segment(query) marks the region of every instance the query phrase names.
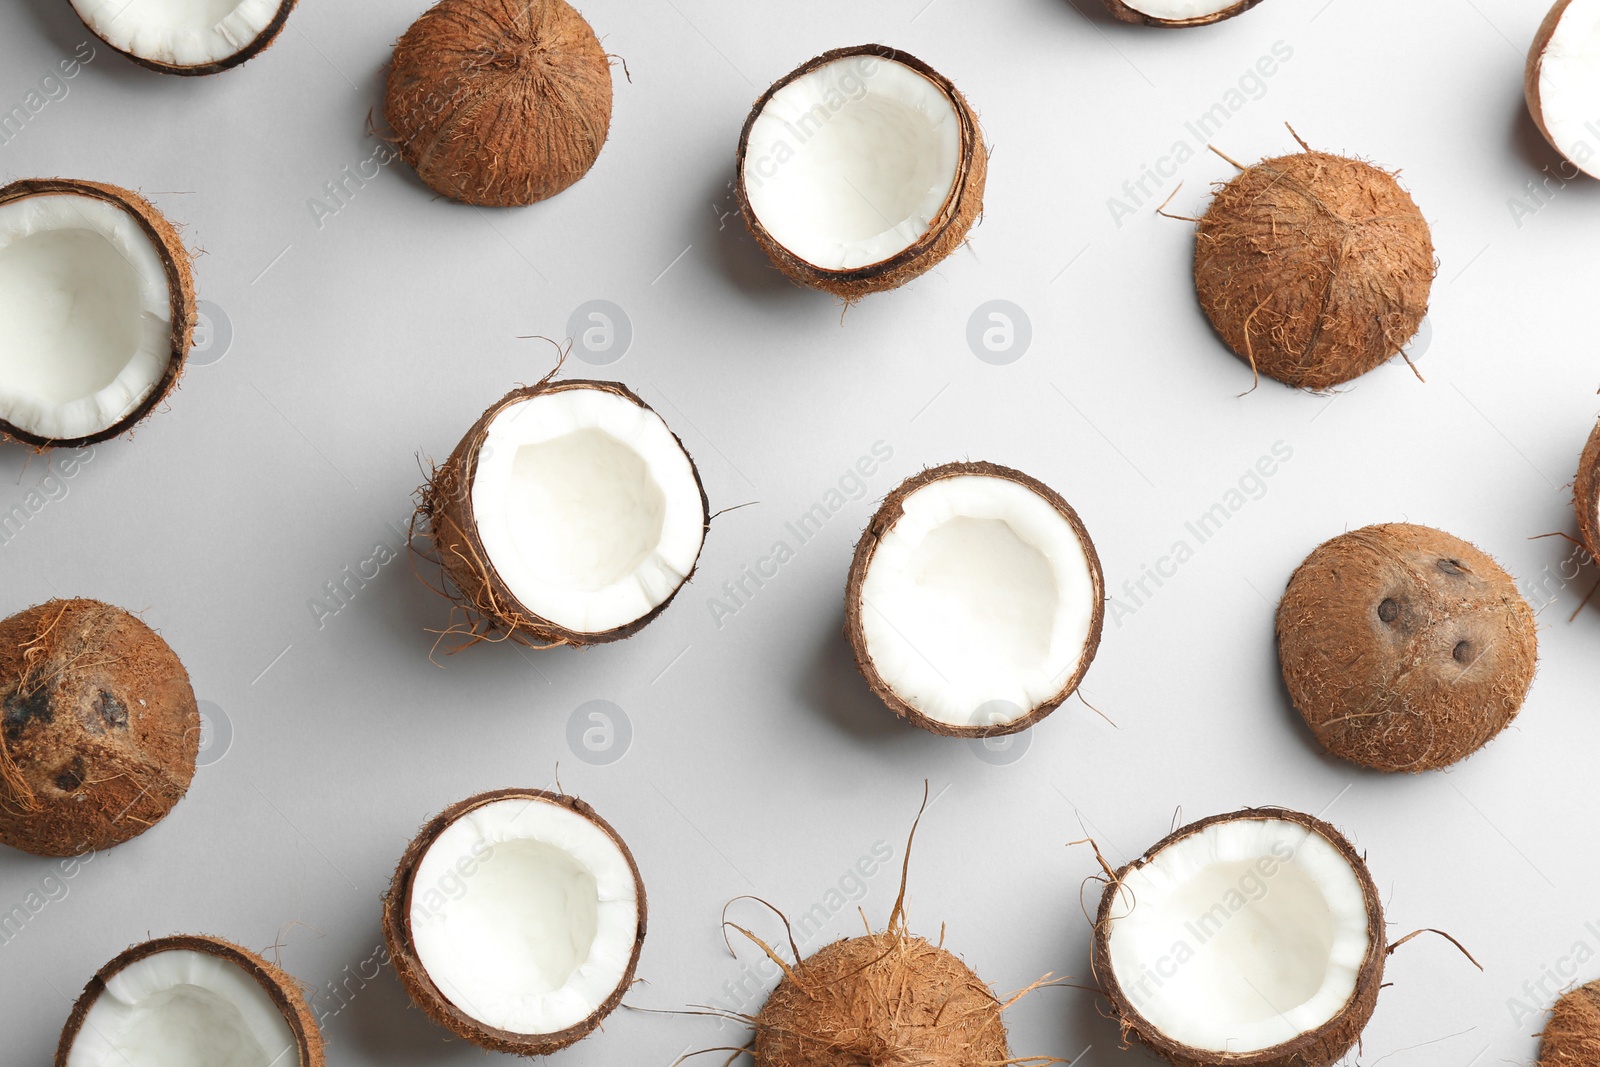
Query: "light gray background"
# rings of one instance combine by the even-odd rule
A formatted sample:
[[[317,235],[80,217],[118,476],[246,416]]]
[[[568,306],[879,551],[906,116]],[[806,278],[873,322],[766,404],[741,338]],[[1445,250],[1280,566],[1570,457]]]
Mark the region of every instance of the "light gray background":
[[[381,891],[415,827],[443,806],[480,789],[552,782],[592,801],[631,843],[650,889],[651,930],[629,1005],[671,1011],[727,998],[753,953],[730,958],[717,929],[723,903],[749,892],[798,914],[819,903],[879,841],[898,859],[926,777],[937,797],[917,842],[910,885],[913,928],[947,941],[1001,991],[1051,972],[1087,982],[1089,926],[1078,900],[1094,856],[1067,843],[1092,833],[1113,862],[1129,860],[1183,819],[1268,802],[1323,813],[1368,853],[1396,935],[1426,925],[1450,930],[1486,965],[1482,975],[1439,939],[1413,941],[1396,955],[1360,1061],[1459,1066],[1531,1060],[1540,1023],[1511,1002],[1575,950],[1600,951],[1594,716],[1600,612],[1566,620],[1596,575],[1561,578],[1570,546],[1529,536],[1573,528],[1568,484],[1597,407],[1593,325],[1600,188],[1586,180],[1510,206],[1556,166],[1524,115],[1520,72],[1544,0],[1275,0],[1216,28],[1164,33],[1111,23],[1092,0],[585,1],[583,10],[619,57],[613,134],[591,175],[551,203],[485,212],[436,199],[396,162],[319,222],[310,202],[378,148],[368,131],[390,45],[425,6],[422,0],[303,4],[274,48],[235,73],[195,81],[148,74],[104,49],[0,151],[4,179],[65,174],[142,188],[199,248],[198,289],[233,332],[134,439],[108,443],[0,551],[0,614],[58,595],[92,595],[141,611],[179,653],[233,738],[210,749],[189,796],[157,830],[84,866],[0,948],[6,1064],[44,1063],[81,983],[127,943],[172,932],[207,931],[271,952],[315,991],[334,1064],[466,1064],[482,1058],[413,1011],[388,970],[370,982]],[[631,348],[606,368],[656,405],[695,455],[715,508],[758,501],[715,521],[694,584],[639,637],[581,654],[482,647],[431,664],[428,648],[448,609],[398,560],[321,626],[308,602],[382,544],[397,547],[421,476],[495,397],[549,370],[552,338],[592,299],[612,300],[632,323]],[[1082,513],[1123,603],[1082,690],[1116,727],[1073,701],[998,758],[899,724],[866,692],[840,636],[842,583],[854,540],[881,495],[919,467],[964,456],[1020,466],[1061,490]],[[1239,160],[1294,150],[1284,120],[1312,143],[1397,167],[1432,224],[1441,266],[1418,380],[1396,362],[1330,400],[1251,380],[1208,330],[1189,286],[1190,229],[1142,206],[1118,227],[1107,201],[1169,151],[1279,42],[1293,55],[1237,102],[1214,142]],[[1272,608],[1289,572],[1313,546],[1349,527],[1401,518],[1445,527],[1497,555],[1541,608],[1542,671],[1516,728],[1452,773],[1384,778],[1323,757],[1285,703],[1272,642]],[[904,47],[952,77],[976,106],[993,153],[986,214],[970,245],[929,276],[849,310],[782,281],[731,214],[732,151],[749,104],[767,84],[818,51],[870,40]],[[63,0],[17,0],[0,11],[0,109],[17,105],[87,36]],[[1135,1064],[1087,991],[1038,992],[1008,1013],[1016,1052]],[[881,440],[894,456],[763,589],[719,628],[708,602]],[[623,1011],[563,1063],[668,1065],[683,1051],[744,1040],[705,1019]],[[1294,456],[1142,606],[1122,592],[1280,441]],[[1032,345],[1011,365],[990,365],[968,349],[968,318],[991,299],[1024,309]],[[609,766],[584,761],[568,742],[571,717],[590,700],[612,701],[631,722],[631,747]],[[1201,150],[1159,187],[1178,213],[1197,213],[1231,166]],[[51,861],[0,855],[0,909],[44,892]],[[47,473],[46,460],[0,448],[0,510],[22,501]],[[872,876],[859,906],[881,927],[898,879],[891,869]],[[860,929],[852,903],[809,943]],[[771,937],[778,924],[744,904],[733,914]]]

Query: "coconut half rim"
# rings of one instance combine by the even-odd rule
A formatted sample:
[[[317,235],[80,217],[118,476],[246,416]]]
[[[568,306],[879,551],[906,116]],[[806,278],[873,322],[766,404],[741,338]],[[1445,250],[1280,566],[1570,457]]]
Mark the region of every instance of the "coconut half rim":
[[[483,1048],[526,1056],[547,1055],[589,1035],[618,1004],[632,982],[646,932],[647,905],[644,886],[631,852],[613,828],[582,800],[542,790],[505,788],[458,802],[428,823],[412,842],[398,866],[384,904],[384,932],[396,970],[413,1001],[435,1021]]]
[[[205,1064],[209,1067],[323,1067],[323,1044],[315,1020],[296,981],[277,967],[240,946],[211,937],[184,935],[156,939],[130,948],[105,965],[84,988],[63,1028],[54,1067],[171,1067],[175,1064]]]
[[[1575,506],[1579,523],[1580,535],[1591,555],[1600,558],[1600,423],[1598,421],[1589,438],[1581,458],[1579,470],[1574,485]]]
[[[829,51],[807,62],[772,85],[753,106],[740,135],[735,186],[740,209],[754,237],[782,271],[797,282],[849,298],[898,286],[927,270],[959,246],[981,212],[988,160],[976,116],[954,84],[917,58],[883,45],[870,44]]]
[[[1600,0],[1558,0],[1540,25],[1529,52],[1525,69],[1524,88],[1529,113],[1546,140],[1564,157],[1589,176],[1600,177],[1600,140],[1589,129],[1595,118],[1594,102],[1600,95]]]
[[[157,72],[193,76],[214,74],[236,67],[262,52],[277,38],[297,0],[70,0],[83,24],[100,40],[135,63]]]
[[[1208,25],[1239,15],[1257,5],[1262,0],[1106,0],[1107,9],[1117,18],[1123,21],[1161,27],[1186,27]]]
[[[1042,719],[1076,689],[1099,647],[1104,615],[1104,580],[1099,558],[1078,514],[1058,493],[1023,472],[987,462],[962,462],[926,470],[901,484],[887,497],[859,540],[846,585],[846,632],[858,666],[873,690],[899,715],[936,734],[974,738],[1017,733]]]
[[[1338,830],[1314,817],[1286,809],[1260,808],[1213,816],[1181,828],[1117,871],[1105,889],[1095,923],[1093,970],[1122,1026],[1163,1057],[1177,1063],[1247,1065],[1330,1064],[1354,1044],[1372,1014],[1381,983],[1386,947],[1380,897],[1364,862]]]
[[[196,308],[189,256],[175,228],[143,196],[112,185],[66,179],[30,179],[0,188],[0,434],[37,448],[82,446],[116,437],[144,418],[176,385],[192,342]]]

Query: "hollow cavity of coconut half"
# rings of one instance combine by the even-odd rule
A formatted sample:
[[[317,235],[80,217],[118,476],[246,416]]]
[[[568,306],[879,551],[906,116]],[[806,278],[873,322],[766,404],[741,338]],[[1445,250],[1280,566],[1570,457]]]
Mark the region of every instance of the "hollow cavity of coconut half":
[[[279,968],[242,947],[212,937],[184,935],[158,939],[132,947],[108,963],[90,981],[75,1004],[58,1044],[54,1067],[322,1067],[325,1060],[318,1026],[297,982]]]
[[[65,179],[29,179],[0,188],[0,435],[37,448],[89,445],[122,434],[144,418],[175,387],[191,345],[196,312],[190,257],[173,225],[141,195],[113,185]]]
[[[1574,485],[1574,498],[1581,538],[1590,555],[1600,559],[1600,423],[1597,423],[1590,436],[1581,457],[1579,470]]]
[[[1060,494],[1022,472],[987,462],[962,462],[929,469],[907,480],[890,493],[858,541],[846,592],[846,633],[859,668],[873,690],[896,714],[929,731],[948,736],[977,738],[1016,733],[1038,722],[1074,692],[1098,649],[1104,616],[1104,580],[1098,555],[1080,517]]]
[[[1328,1067],[1352,1046],[1371,1017],[1381,985],[1386,948],[1380,899],[1364,861],[1333,827],[1307,814],[1267,807],[1211,817],[1179,829],[1113,875],[1102,896],[1094,930],[1093,970],[1123,1030],[1178,1067]]]
[[[612,382],[568,380],[515,389],[486,411],[423,490],[421,508],[434,551],[471,622],[471,639],[500,635],[532,645],[588,645],[630,637],[662,611],[694,572],[709,521],[707,499],[691,457],[660,416],[627,388]]]
[[[1597,155],[1596,140],[1589,127],[1595,119],[1594,101],[1600,97],[1600,0],[1559,0],[1550,10],[1538,30],[1529,51],[1524,78],[1525,97],[1531,118],[1550,145],[1578,169],[1593,177],[1600,177],[1600,159]]]
[[[396,971],[412,1000],[436,1022],[484,1049],[540,1057],[570,1045],[590,1034],[619,1003],[634,976],[646,930],[645,888],[630,852],[615,830],[581,800],[541,790],[506,789],[474,796],[449,808],[423,827],[400,861],[384,903],[384,934]]]
[[[1209,25],[1241,14],[1257,5],[1262,0],[1105,0],[1108,10],[1119,20],[1153,26],[1175,28]]]
[[[263,52],[278,37],[297,0],[70,0],[84,25],[100,40],[135,63],[162,73],[192,76],[215,74],[234,68]]]
[[[952,83],[917,58],[882,45],[864,45],[825,52],[779,80],[756,102],[742,130],[737,155],[736,191],[741,211],[753,236],[781,271],[795,281],[849,300],[896,287],[932,268],[962,244],[981,212],[988,157],[975,113]]]

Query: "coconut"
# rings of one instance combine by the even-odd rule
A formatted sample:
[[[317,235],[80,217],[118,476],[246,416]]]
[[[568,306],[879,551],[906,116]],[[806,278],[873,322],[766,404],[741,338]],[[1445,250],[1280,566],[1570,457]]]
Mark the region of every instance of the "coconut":
[[[1113,16],[1123,21],[1161,27],[1184,27],[1206,25],[1234,17],[1256,6],[1262,0],[1105,0],[1107,7]]]
[[[582,800],[541,790],[507,789],[477,795],[448,808],[424,827],[401,859],[384,902],[383,927],[390,956],[409,997],[434,1021],[484,1049],[541,1057],[573,1044],[591,1033],[617,1005],[633,980],[646,931],[646,891],[631,853],[616,831]]]
[[[1574,485],[1574,497],[1581,538],[1590,555],[1600,559],[1600,423],[1596,423],[1581,457],[1580,466]]]
[[[1077,512],[1053,489],[1019,471],[987,462],[961,462],[922,471],[891,491],[858,542],[847,582],[845,631],[858,667],[875,693],[898,715],[927,730],[952,737],[985,738],[1018,732],[1041,720],[1076,690],[1099,646],[1104,614],[1104,578],[1094,546]]]
[[[316,1020],[296,980],[268,961],[240,946],[208,936],[183,935],[161,938],[133,946],[100,969],[81,993],[62,1032],[54,1063],[60,1067],[324,1067],[324,1052]]]
[[[234,68],[259,54],[274,42],[295,6],[296,0],[72,0],[73,7],[87,28],[104,43],[137,64],[162,73],[193,76],[214,74]]]
[[[113,185],[65,179],[29,179],[0,187],[0,435],[39,448],[88,445],[122,434],[145,417],[176,385],[192,342],[196,307],[189,255],[173,225],[141,195]]]
[[[195,771],[201,728],[197,704],[184,667],[167,643],[134,615],[96,600],[52,600],[0,621],[0,842],[38,855],[70,856],[113,846],[141,834],[165,816],[185,794]]]
[[[447,632],[475,640],[508,638],[536,646],[596,644],[631,636],[663,611],[694,571],[709,521],[707,500],[692,459],[659,415],[628,389],[613,382],[549,379],[510,392],[486,411],[422,490],[420,508],[435,555],[469,620]]]
[[[1538,1067],[1586,1067],[1600,1062],[1600,980],[1565,992],[1551,1008],[1549,1018],[1543,1030]]]
[[[754,105],[740,135],[735,186],[740,209],[752,234],[780,270],[794,281],[852,301],[869,293],[895,288],[932,268],[962,244],[981,212],[988,159],[977,117],[955,85],[919,59],[881,44],[832,50],[809,61],[776,82]]]
[[[1353,1046],[1375,1009],[1387,952],[1380,898],[1364,860],[1335,828],[1307,814],[1263,807],[1210,817],[1177,830],[1109,878],[1099,907],[1092,950],[1094,972],[1123,1031],[1177,1067],[1328,1067]]]
[[[1525,96],[1530,115],[1545,139],[1572,164],[1590,176],[1600,176],[1600,158],[1588,126],[1593,120],[1593,102],[1600,93],[1600,10],[1598,0],[1557,0],[1539,27],[1527,57],[1524,82]]]
[[[1391,174],[1362,161],[1308,149],[1299,154],[1263,160],[1220,187],[1196,231],[1195,282],[1200,304],[1222,340],[1257,372],[1299,389],[1322,390],[1350,381],[1396,355],[1416,333],[1425,315],[1436,268],[1429,227],[1411,198]]]
[[[1535,673],[1537,644],[1534,615],[1510,576],[1491,558],[1466,542],[1433,528],[1391,523],[1349,532],[1318,547],[1293,574],[1277,612],[1278,649],[1289,696],[1320,744],[1335,756],[1378,770],[1417,772],[1451,765],[1483,747],[1517,715]]]
[[[495,207],[528,205],[556,195],[589,172],[607,138],[612,110],[612,86],[609,60],[588,22],[564,0],[441,0],[412,25],[396,44],[387,83],[385,112],[403,157],[435,192],[470,204]]]

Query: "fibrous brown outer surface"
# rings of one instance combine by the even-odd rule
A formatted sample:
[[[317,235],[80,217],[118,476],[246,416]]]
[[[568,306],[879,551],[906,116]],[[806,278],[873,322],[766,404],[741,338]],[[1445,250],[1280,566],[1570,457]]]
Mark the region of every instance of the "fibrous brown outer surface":
[[[53,600],[0,621],[0,842],[40,855],[70,856],[113,846],[144,832],[165,816],[185,794],[194,773],[200,735],[198,710],[185,668],[167,644],[142,621],[122,609],[92,600]]]
[[[164,63],[134,54],[112,45],[96,34],[96,38],[113,50],[138,65],[157,72],[182,76],[202,76],[220,73],[239,66],[263,52],[278,38],[298,0],[282,0],[272,21],[248,45],[219,61],[189,66]],[[80,16],[80,20],[93,33],[93,29]]]
[[[0,189],[0,206],[25,198],[42,195],[73,194],[107,201],[134,218],[152,242],[165,269],[170,297],[170,357],[165,373],[145,400],[121,420],[96,433],[74,439],[45,439],[0,419],[0,439],[9,438],[36,448],[75,447],[97,443],[127,432],[146,417],[176,387],[192,343],[198,314],[190,255],[173,224],[145,198],[130,190],[104,183],[58,178],[18,180]]]
[[[482,1048],[524,1056],[544,1056],[572,1045],[592,1033],[619,1004],[633,981],[647,930],[647,900],[645,886],[631,851],[613,827],[581,799],[540,789],[509,788],[479,794],[452,805],[421,828],[401,858],[383,902],[383,928],[388,951],[395,970],[412,1001],[436,1023]],[[435,985],[417,953],[410,925],[413,880],[418,867],[429,848],[446,828],[479,807],[501,800],[520,798],[566,808],[595,825],[613,841],[627,862],[634,879],[637,904],[637,928],[629,963],[615,989],[587,1020],[565,1030],[548,1034],[520,1034],[488,1026],[457,1008]]]
[[[246,949],[227,941],[203,935],[181,935],[152,940],[129,948],[99,970],[80,995],[62,1032],[55,1059],[55,1067],[67,1067],[72,1047],[88,1013],[111,979],[129,965],[162,952],[187,950],[203,953],[232,963],[257,983],[269,997],[288,1025],[295,1040],[296,1059],[274,1059],[272,1067],[324,1067],[325,1062],[322,1038],[313,1013],[298,981],[275,965]]]
[[[1168,20],[1146,14],[1131,7],[1122,0],[1105,0],[1106,6],[1112,15],[1123,21],[1159,27],[1175,28],[1209,25],[1241,14],[1257,5],[1262,0],[1242,0],[1208,15],[1187,19]]]
[[[1176,1067],[1331,1067],[1355,1044],[1373,1014],[1381,986],[1387,947],[1381,901],[1365,861],[1334,827],[1312,816],[1296,811],[1271,807],[1247,809],[1206,818],[1180,828],[1118,871],[1105,888],[1096,918],[1092,955],[1093,973],[1111,1004],[1125,1041],[1132,1036]],[[1328,1022],[1285,1043],[1253,1052],[1238,1054],[1205,1051],[1169,1039],[1139,1013],[1117,979],[1110,957],[1110,934],[1120,906],[1117,902],[1122,881],[1172,845],[1220,823],[1242,820],[1281,820],[1301,825],[1330,843],[1350,867],[1361,886],[1367,918],[1368,945],[1349,1001]]]
[[[755,103],[742,130],[736,158],[738,175],[735,185],[739,208],[752,234],[777,267],[794,282],[825,291],[850,303],[871,293],[893,289],[928,271],[962,245],[982,212],[987,170],[987,153],[976,114],[952,82],[915,57],[884,45],[871,44],[833,50],[819,55],[774,83]],[[750,205],[745,188],[744,172],[749,137],[755,121],[778,90],[830,62],[857,56],[901,64],[919,74],[945,94],[955,108],[961,127],[958,171],[949,196],[923,236],[911,246],[884,261],[849,270],[823,269],[793,254],[766,230]]]
[[[574,631],[538,616],[518,601],[495,570],[482,543],[471,500],[479,453],[494,418],[506,407],[538,395],[574,389],[593,389],[619,396],[654,414],[649,405],[620,383],[570,378],[563,381],[546,381],[513,390],[487,410],[461,440],[445,464],[438,468],[422,493],[421,514],[426,517],[432,548],[455,590],[457,603],[490,631],[535,646],[560,645],[584,646],[623,639],[637,632],[663,612],[693,575],[693,566],[675,592],[642,617],[612,630],[596,633]],[[697,468],[675,433],[672,438],[685,456],[698,487],[705,527],[709,529],[709,504]]]
[[[1321,745],[1335,755],[1378,770],[1419,772],[1452,764],[1482,747],[1516,716],[1534,676],[1538,651],[1534,615],[1510,576],[1486,554],[1464,541],[1428,527],[1390,523],[1343,534],[1316,549],[1292,576],[1277,613],[1277,635],[1283,675],[1293,702]]]
[[[1428,225],[1412,200],[1392,175],[1364,162],[1322,152],[1308,152],[1261,161],[1219,188],[1196,233],[1195,281],[1200,303],[1218,333],[1231,349],[1261,373],[1295,387],[1319,391],[1349,381],[1393,357],[1415,334],[1426,313],[1436,265]]]
[[[1593,1067],[1600,1062],[1600,982],[1592,982],[1584,986],[1569,990],[1560,997],[1551,1009],[1542,1036],[1538,1067]]]
[[[1579,469],[1574,485],[1575,506],[1582,540],[1591,555],[1600,559],[1600,422],[1592,431],[1582,455]]]
[[[1013,734],[1029,728],[1052,712],[1076,690],[1097,653],[1103,630],[1105,594],[1103,572],[1094,544],[1078,514],[1059,493],[1023,472],[984,461],[955,462],[925,470],[901,483],[888,495],[863,532],[857,544],[847,580],[845,632],[858,668],[872,689],[895,714],[928,731],[947,737],[982,738]],[[957,726],[926,716],[898,694],[882,676],[870,656],[863,621],[862,588],[878,546],[902,515],[906,499],[935,481],[967,475],[995,477],[1017,483],[1044,499],[1072,528],[1084,550],[1092,574],[1094,606],[1089,634],[1077,666],[1055,695],[1012,722],[987,725]]]
[[[607,138],[613,106],[610,63],[591,26],[564,0],[442,0],[414,23],[395,47],[387,84],[385,111],[403,157],[429,187],[446,196],[480,206],[522,206],[554,196],[581,178],[594,164]]]
[[[1547,142],[1559,153],[1564,154],[1564,150],[1551,135],[1544,116],[1539,83],[1542,71],[1542,63],[1545,51],[1562,17],[1570,5],[1571,0],[1556,0],[1539,27],[1530,48],[1525,66],[1524,79],[1525,98],[1531,118]]]
[[[956,956],[924,939],[890,931],[831,943],[787,972],[755,1019],[754,1062],[759,1067],[967,1067],[1005,1064],[1011,1060],[1000,1003],[986,984]]]

